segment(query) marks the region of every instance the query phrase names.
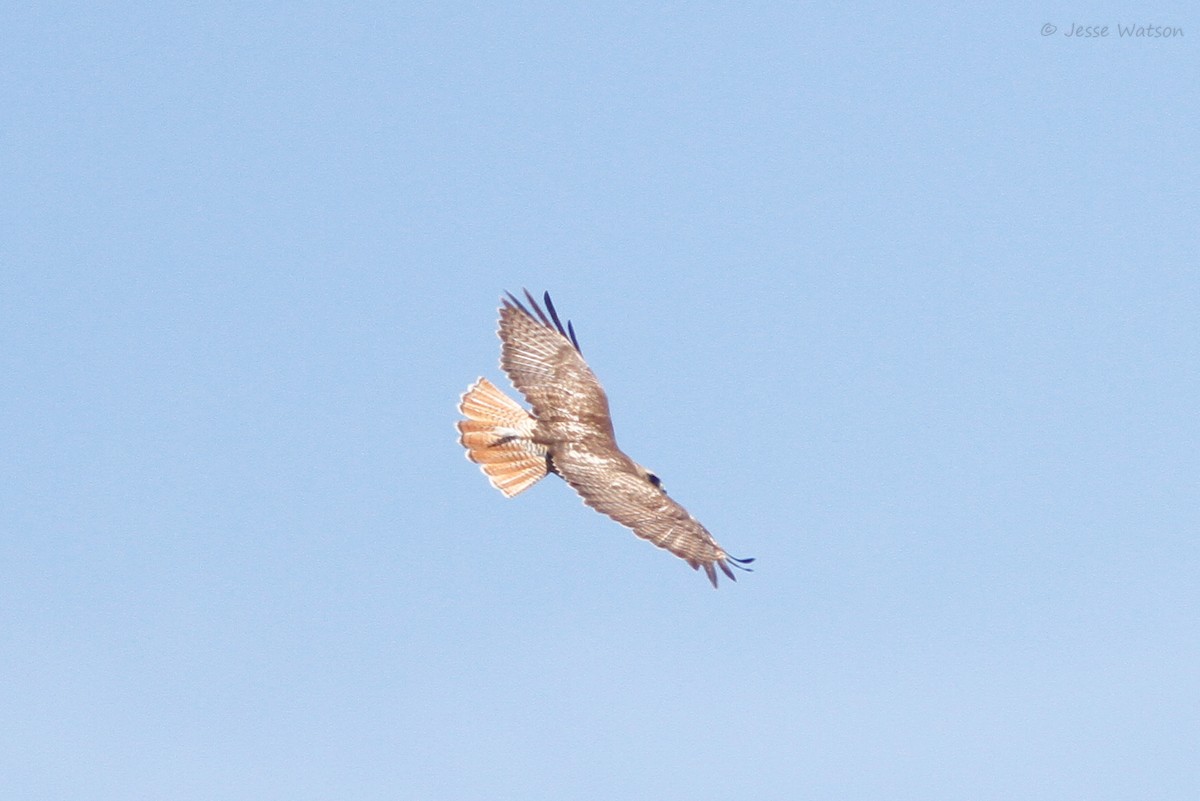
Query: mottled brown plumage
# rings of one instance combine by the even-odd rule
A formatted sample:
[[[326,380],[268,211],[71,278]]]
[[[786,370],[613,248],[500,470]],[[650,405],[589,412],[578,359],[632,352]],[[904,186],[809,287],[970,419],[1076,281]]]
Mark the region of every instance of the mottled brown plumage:
[[[737,559],[726,553],[700,523],[665,493],[658,478],[624,454],[616,444],[607,396],[581,354],[572,324],[564,328],[547,292],[544,296],[545,312],[526,290],[527,306],[510,294],[502,301],[498,334],[502,342],[501,367],[532,407],[532,415],[485,379],[480,379],[464,394],[460,408],[466,419],[457,424],[469,459],[479,464],[492,485],[511,498],[550,472],[558,473],[582,498],[584,503],[632,530],[638,536],[678,556],[695,569],[703,567],[714,588],[717,584],[717,568],[734,580],[730,565],[744,569],[753,559]]]

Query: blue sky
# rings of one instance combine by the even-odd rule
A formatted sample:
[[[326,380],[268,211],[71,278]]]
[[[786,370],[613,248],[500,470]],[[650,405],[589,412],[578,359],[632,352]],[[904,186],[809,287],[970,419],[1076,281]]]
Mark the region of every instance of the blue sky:
[[[0,796],[30,799],[1036,799],[1194,799],[1200,792],[1200,430],[1199,17],[1185,5],[1017,5],[1001,12],[946,5],[650,4],[118,4],[43,4],[7,9],[1,50],[0,207],[0,640]],[[458,395],[481,374],[502,385],[494,320],[502,291],[549,289],[610,395],[619,440],[736,555],[757,557],[757,571],[721,589],[587,508],[555,478],[505,501],[463,457],[454,433]],[[1178,38],[1119,37],[1117,24],[1180,27]],[[1066,37],[1072,25],[1112,25],[1109,38]]]

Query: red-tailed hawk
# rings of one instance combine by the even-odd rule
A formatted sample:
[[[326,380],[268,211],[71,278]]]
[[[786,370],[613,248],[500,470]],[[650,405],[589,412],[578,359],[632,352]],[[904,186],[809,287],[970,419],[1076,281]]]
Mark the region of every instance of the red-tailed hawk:
[[[533,312],[510,293],[501,303],[498,335],[502,342],[501,367],[532,407],[532,414],[482,377],[463,395],[459,408],[466,419],[457,424],[469,460],[478,463],[492,485],[508,497],[515,496],[551,472],[560,476],[581,496],[585,504],[631,529],[636,535],[684,559],[694,570],[703,567],[714,588],[718,585],[716,568],[735,581],[730,565],[743,569],[754,559],[738,559],[726,553],[703,526],[665,492],[658,477],[628,457],[617,447],[606,394],[583,358],[570,320],[564,328],[547,292],[544,296],[547,315],[526,289],[525,295]]]

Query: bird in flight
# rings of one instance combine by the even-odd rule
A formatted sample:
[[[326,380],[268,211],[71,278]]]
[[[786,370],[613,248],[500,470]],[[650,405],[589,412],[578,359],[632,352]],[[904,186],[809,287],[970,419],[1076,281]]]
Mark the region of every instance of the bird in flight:
[[[632,530],[636,535],[676,555],[697,571],[702,566],[714,588],[718,585],[717,568],[732,580],[737,580],[730,566],[746,570],[753,559],[739,559],[727,554],[703,526],[667,494],[657,476],[628,457],[616,444],[606,393],[583,358],[571,321],[564,327],[548,293],[544,293],[545,312],[526,289],[527,306],[509,292],[501,304],[498,335],[501,341],[501,367],[532,408],[532,414],[486,379],[480,377],[462,397],[459,408],[464,417],[457,425],[467,458],[479,465],[491,484],[507,497],[514,497],[550,473],[556,473],[582,497],[584,503]]]

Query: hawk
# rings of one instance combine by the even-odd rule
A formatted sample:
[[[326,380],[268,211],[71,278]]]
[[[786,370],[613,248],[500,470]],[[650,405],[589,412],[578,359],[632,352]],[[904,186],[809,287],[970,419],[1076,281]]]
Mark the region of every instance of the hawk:
[[[582,498],[584,503],[633,531],[638,536],[678,556],[694,569],[703,567],[714,588],[718,585],[717,567],[732,580],[736,580],[730,566],[745,570],[754,559],[739,559],[727,554],[704,527],[666,493],[658,476],[632,460],[617,446],[606,393],[583,358],[571,321],[564,327],[548,293],[544,293],[545,312],[526,289],[527,306],[509,292],[501,304],[498,335],[501,341],[501,367],[532,408],[532,414],[483,377],[478,379],[464,394],[458,407],[465,418],[456,424],[468,459],[479,464],[491,484],[508,498],[517,495],[551,472],[563,478]]]

